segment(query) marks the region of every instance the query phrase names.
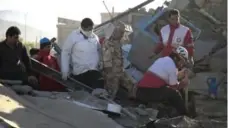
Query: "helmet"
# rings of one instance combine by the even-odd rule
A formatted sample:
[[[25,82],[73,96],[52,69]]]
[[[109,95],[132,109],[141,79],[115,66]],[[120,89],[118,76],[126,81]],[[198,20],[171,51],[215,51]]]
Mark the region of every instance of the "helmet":
[[[176,52],[186,59],[188,59],[188,51],[186,50],[187,49],[181,46],[179,46],[178,48],[177,46]]]
[[[40,44],[42,44],[49,43],[51,41],[47,38],[45,37],[41,39],[40,40]]]

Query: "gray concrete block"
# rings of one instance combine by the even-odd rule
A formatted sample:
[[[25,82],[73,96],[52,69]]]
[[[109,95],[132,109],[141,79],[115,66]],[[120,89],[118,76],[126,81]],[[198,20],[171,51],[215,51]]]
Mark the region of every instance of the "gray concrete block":
[[[224,73],[216,72],[205,72],[203,73],[197,73],[195,77],[190,80],[190,83],[188,87],[189,87],[189,90],[192,90],[196,92],[201,93],[205,95],[209,94],[208,93],[208,89],[207,80],[208,77],[216,77],[217,81],[218,84],[222,79],[223,79],[225,74]]]

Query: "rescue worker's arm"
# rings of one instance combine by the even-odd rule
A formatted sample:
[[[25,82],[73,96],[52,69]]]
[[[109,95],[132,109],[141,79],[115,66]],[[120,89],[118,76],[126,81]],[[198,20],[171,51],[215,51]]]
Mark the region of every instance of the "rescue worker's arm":
[[[194,51],[194,46],[192,34],[191,30],[189,29],[186,34],[184,40],[184,46],[187,50],[189,54],[189,58],[192,62],[193,61]]]
[[[76,43],[74,40],[74,38],[78,38],[74,36],[78,36],[73,33],[75,32],[72,32],[68,37],[64,43],[62,48],[61,57],[61,71],[63,75],[68,75],[69,71],[70,59],[72,47],[73,47],[74,43]]]

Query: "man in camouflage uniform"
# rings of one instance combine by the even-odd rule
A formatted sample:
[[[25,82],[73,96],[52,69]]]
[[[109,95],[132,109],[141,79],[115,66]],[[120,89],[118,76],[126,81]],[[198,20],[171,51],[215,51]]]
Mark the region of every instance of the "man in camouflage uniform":
[[[124,35],[128,32],[127,27],[124,23],[120,22],[118,22],[113,27],[112,32],[109,37],[106,37],[106,39],[103,45],[102,46],[103,62],[103,66],[105,82],[106,83],[105,86],[111,96],[111,98],[115,98],[115,97],[120,85],[121,85],[124,87],[131,93],[135,80],[130,76],[124,72],[123,58],[122,53],[122,43],[120,43],[124,41]]]

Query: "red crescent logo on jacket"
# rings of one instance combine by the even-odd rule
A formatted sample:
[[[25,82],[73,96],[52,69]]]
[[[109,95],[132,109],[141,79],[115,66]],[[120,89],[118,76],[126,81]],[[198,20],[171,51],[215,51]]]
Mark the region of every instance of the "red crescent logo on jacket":
[[[178,38],[177,37],[176,42],[180,43],[181,42],[181,38]]]

